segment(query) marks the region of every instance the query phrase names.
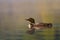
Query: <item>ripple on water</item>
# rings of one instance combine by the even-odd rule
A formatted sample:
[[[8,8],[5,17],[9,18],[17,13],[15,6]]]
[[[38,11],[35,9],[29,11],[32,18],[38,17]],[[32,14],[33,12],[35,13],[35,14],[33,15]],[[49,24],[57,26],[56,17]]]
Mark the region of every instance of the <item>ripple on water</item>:
[[[4,37],[6,38],[3,38],[3,35],[0,40],[23,40],[23,32],[19,32],[15,33],[8,32],[7,34],[6,32]],[[0,36],[1,36],[1,35],[0,34]]]

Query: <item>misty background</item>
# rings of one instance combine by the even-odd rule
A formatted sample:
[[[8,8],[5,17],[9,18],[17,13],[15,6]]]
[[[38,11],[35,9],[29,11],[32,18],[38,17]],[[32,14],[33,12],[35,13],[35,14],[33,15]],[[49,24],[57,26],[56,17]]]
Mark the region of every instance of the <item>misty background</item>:
[[[60,0],[0,0],[0,33],[2,34],[1,37],[2,35],[2,40],[3,40],[3,37],[4,39],[7,34],[5,33],[12,33],[13,32],[14,33],[20,30],[23,30],[24,27],[26,27],[27,23],[25,19],[28,18],[32,17],[33,18],[37,21],[35,22],[46,22],[50,23],[48,22],[55,24],[59,25],[57,26],[60,27]],[[54,29],[54,30],[60,29],[60,28],[55,29],[57,28]],[[56,25],[53,26],[56,27]],[[59,31],[60,31],[60,30],[59,30]]]

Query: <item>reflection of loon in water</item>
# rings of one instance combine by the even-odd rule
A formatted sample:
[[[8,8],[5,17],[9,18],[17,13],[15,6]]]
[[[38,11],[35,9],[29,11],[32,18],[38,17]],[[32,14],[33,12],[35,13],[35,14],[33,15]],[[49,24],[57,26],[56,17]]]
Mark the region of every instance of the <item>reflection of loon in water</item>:
[[[30,23],[28,24],[29,32],[33,32],[33,30],[45,29],[46,28],[51,28],[52,27],[52,23],[35,23],[35,20],[32,18],[28,18],[30,19],[25,19]],[[36,31],[34,31],[34,32],[35,32]]]

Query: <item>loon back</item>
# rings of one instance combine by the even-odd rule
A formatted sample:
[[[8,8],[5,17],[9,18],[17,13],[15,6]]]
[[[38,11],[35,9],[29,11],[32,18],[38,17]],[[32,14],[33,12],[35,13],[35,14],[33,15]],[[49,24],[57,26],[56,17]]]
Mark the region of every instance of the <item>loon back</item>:
[[[52,24],[50,23],[34,23],[36,24],[31,24],[33,25],[29,24],[28,28],[32,28],[39,29],[47,28],[51,28],[52,26]]]

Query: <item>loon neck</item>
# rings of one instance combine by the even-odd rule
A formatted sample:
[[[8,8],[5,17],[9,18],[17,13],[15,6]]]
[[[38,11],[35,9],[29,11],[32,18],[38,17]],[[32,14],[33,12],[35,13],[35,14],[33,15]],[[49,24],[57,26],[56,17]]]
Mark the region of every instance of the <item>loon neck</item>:
[[[29,23],[32,24],[36,24],[34,23]]]

